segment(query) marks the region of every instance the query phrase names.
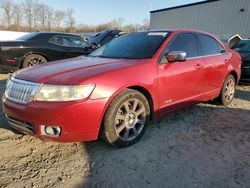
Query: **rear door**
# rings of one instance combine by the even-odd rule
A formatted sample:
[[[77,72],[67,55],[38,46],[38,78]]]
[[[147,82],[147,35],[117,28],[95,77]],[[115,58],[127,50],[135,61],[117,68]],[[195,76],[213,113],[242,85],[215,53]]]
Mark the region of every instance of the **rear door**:
[[[204,100],[210,99],[217,96],[220,91],[220,90],[226,76],[227,70],[227,63],[230,59],[229,55],[224,48],[217,40],[212,37],[208,35],[202,34],[197,34],[199,41],[200,47],[204,60],[204,66],[205,70],[204,75],[205,85],[204,90],[205,98]]]
[[[203,90],[203,77],[204,79],[203,59],[200,55],[200,52],[198,46],[198,42],[196,36],[192,33],[182,33],[177,36],[169,42],[163,54],[166,54],[173,51],[183,51],[187,53],[187,60],[180,62],[169,62],[162,64],[158,64],[159,88],[159,101],[160,105],[163,110],[163,114],[165,112],[171,111],[190,104],[199,102],[201,100],[200,96]],[[161,59],[161,62],[166,61]],[[165,58],[163,55],[161,58]]]

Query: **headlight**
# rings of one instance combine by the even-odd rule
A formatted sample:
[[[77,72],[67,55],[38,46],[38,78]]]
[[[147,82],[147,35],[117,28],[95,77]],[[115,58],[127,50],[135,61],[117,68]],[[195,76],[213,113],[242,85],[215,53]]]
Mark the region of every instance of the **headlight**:
[[[72,101],[77,100],[84,99],[90,96],[95,87],[95,85],[94,84],[84,85],[55,85],[46,84],[42,85],[35,97],[35,100],[38,101]]]

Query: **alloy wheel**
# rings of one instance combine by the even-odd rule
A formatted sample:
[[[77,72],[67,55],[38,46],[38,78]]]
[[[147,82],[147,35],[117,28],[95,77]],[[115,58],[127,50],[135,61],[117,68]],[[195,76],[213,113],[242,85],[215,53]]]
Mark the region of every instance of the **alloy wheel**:
[[[230,80],[227,80],[225,87],[224,95],[227,102],[231,101],[233,99],[235,91],[235,83],[233,79],[228,79]]]
[[[144,127],[146,120],[146,109],[143,103],[138,99],[134,98],[126,101],[120,106],[117,112],[115,119],[115,131],[117,136],[122,140],[127,142],[132,140],[136,138],[142,131]]]
[[[30,67],[38,64],[42,64],[46,62],[45,61],[43,58],[38,57],[35,57],[31,58],[28,62],[28,66]]]

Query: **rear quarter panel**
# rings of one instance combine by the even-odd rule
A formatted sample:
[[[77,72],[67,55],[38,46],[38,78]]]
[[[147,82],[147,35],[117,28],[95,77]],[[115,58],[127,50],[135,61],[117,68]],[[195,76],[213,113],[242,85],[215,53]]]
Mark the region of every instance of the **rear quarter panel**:
[[[233,71],[236,72],[237,76],[237,82],[239,82],[241,75],[241,68],[242,62],[240,54],[236,52],[228,47],[227,48],[227,49],[232,55],[229,68],[228,67],[228,71],[229,73]]]

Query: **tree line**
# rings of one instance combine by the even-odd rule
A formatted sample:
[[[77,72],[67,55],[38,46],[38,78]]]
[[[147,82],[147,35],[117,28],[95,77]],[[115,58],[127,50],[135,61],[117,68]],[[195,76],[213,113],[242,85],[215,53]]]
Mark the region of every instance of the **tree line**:
[[[109,29],[113,29],[115,28],[120,29],[126,32],[134,32],[143,30],[147,30],[149,26],[149,22],[146,18],[141,24],[132,24],[124,25],[124,18],[116,18],[109,22],[97,25],[77,24],[76,23],[73,9],[61,10],[56,10],[47,5],[36,0],[28,0],[22,1],[17,3],[12,0],[0,0],[0,30],[23,31],[23,32],[42,31],[70,32],[97,32]]]

